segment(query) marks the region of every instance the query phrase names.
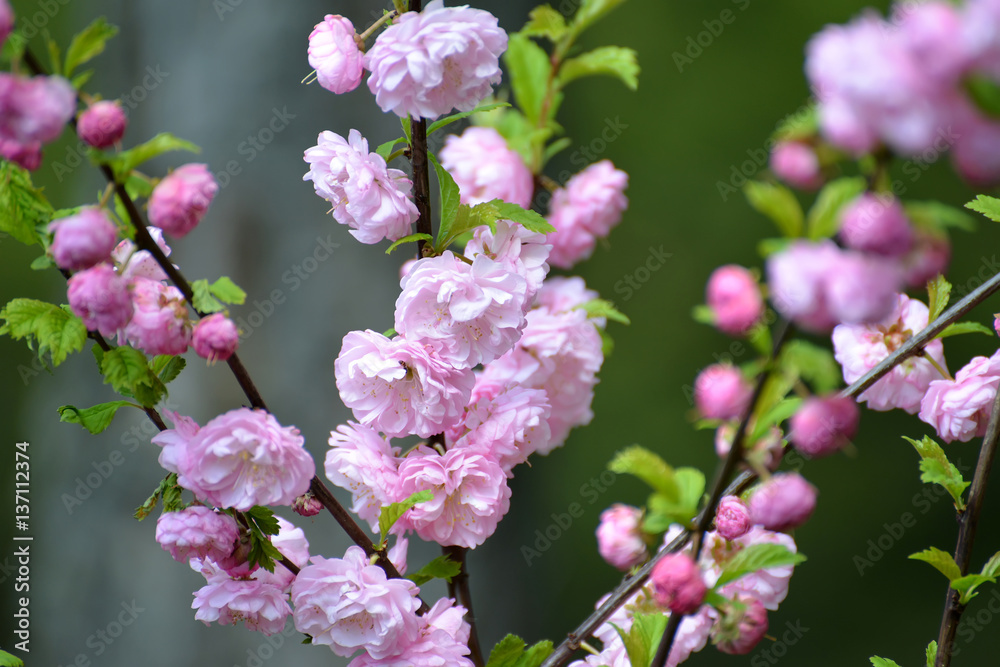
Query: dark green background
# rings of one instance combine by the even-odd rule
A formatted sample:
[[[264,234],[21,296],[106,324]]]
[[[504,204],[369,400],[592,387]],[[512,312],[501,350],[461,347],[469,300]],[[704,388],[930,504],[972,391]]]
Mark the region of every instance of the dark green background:
[[[614,502],[642,503],[645,493],[639,483],[623,476],[599,492],[593,483],[616,450],[635,442],[656,450],[674,465],[697,465],[710,475],[716,462],[710,432],[693,430],[686,389],[700,368],[729,353],[730,340],[689,319],[711,269],[726,262],[759,267],[755,241],[775,231],[736,194],[723,200],[717,187],[745,164],[752,173],[775,124],[809,100],[802,68],[805,41],[829,22],[845,22],[866,6],[860,0],[813,3],[751,0],[662,3],[632,0],[585,36],[584,45],[622,44],[637,49],[643,70],[637,94],[610,79],[590,79],[571,88],[560,116],[574,144],[549,170],[558,177],[575,149],[596,151],[630,173],[630,207],[623,222],[578,273],[632,318],[632,327],[611,326],[618,346],[602,371],[591,425],[574,432],[566,446],[517,470],[511,511],[492,540],[469,557],[483,644],[489,647],[507,632],[559,641],[620,577],[598,557],[594,533],[600,511]],[[230,276],[250,293],[248,304],[232,311],[237,318],[274,311],[244,343],[240,353],[280,422],[300,426],[316,459],[321,462],[329,431],[350,417],[337,398],[332,364],[347,330],[389,328],[400,256],[385,257],[380,247],[362,246],[331,220],[303,174],[301,155],[321,130],[361,129],[374,145],[399,133],[394,119],[381,114],[365,88],[340,98],[298,81],[307,73],[306,36],[325,13],[344,13],[361,26],[376,4],[244,1],[145,3],[106,0],[15,2],[15,11],[48,28],[61,43],[98,13],[124,28],[102,57],[89,89],[110,98],[130,93],[152,67],[167,73],[130,112],[129,146],[165,129],[204,146],[201,156],[172,155],[149,166],[153,174],[195,158],[219,173],[231,159],[239,166],[197,232],[173,245],[175,260],[190,278]],[[13,460],[13,442],[29,440],[32,454],[32,652],[29,665],[68,665],[80,654],[96,665],[248,665],[254,651],[270,665],[347,664],[324,649],[299,646],[296,635],[270,656],[262,636],[234,627],[202,627],[188,607],[201,578],[173,561],[153,542],[153,522],[136,523],[129,515],[158,481],[157,450],[145,441],[133,451],[128,430],[143,428],[138,415],[122,414],[106,433],[94,438],[57,421],[56,406],[110,400],[88,353],[77,355],[53,376],[32,371],[30,351],[4,338],[0,363],[4,462]],[[787,601],[771,617],[772,634],[780,639],[790,623],[805,633],[793,644],[764,642],[751,657],[723,657],[710,646],[687,664],[790,665],[865,665],[874,653],[910,666],[922,664],[923,647],[936,636],[945,590],[940,574],[905,557],[932,544],[951,552],[957,531],[949,503],[920,501],[916,454],[899,436],[930,432],[915,416],[865,413],[854,453],[806,465],[803,473],[821,489],[818,510],[795,538],[809,559],[795,574]],[[209,368],[191,354],[191,366],[173,386],[172,406],[202,422],[241,403],[242,397],[224,366]],[[36,252],[5,238],[0,244],[0,298],[65,299],[60,276],[26,270]],[[50,161],[65,161],[76,142],[68,133],[50,148],[38,178],[57,207],[92,201],[103,184],[93,169],[82,165],[60,184]],[[996,665],[998,596],[989,587],[968,611],[981,625],[962,628],[956,665]],[[950,277],[962,294],[995,269],[996,230],[984,223],[976,234],[958,233]],[[938,198],[958,206],[974,195],[942,161],[915,180],[903,175],[909,199]],[[979,565],[1000,547],[998,493],[990,490],[973,561]],[[331,520],[321,515],[303,524],[316,552],[336,557],[348,546]],[[67,509],[65,497],[117,449],[125,461],[82,503]],[[145,611],[110,645],[88,638],[133,600]],[[645,263],[653,248],[671,256],[631,298],[616,286]],[[953,372],[973,355],[993,353],[994,340],[949,339],[947,353]],[[276,109],[296,117],[254,157],[243,142],[268,124]],[[495,0],[477,4],[497,14],[508,31],[521,27],[531,4]],[[341,246],[298,285],[290,272],[317,248],[317,236]],[[528,566],[522,552],[548,529],[559,537]],[[673,57],[700,36],[705,47],[680,72]],[[979,443],[955,444],[947,450],[971,470]],[[886,550],[861,576],[856,562],[881,538]],[[5,619],[10,618],[13,579],[1,573]],[[559,518],[576,502],[585,513],[563,529]],[[596,141],[610,122],[623,130],[603,147]],[[974,313],[985,324],[999,307],[995,298]],[[433,556],[434,548],[411,545],[411,563]],[[917,524],[899,534],[893,526],[909,511]],[[7,619],[0,627],[0,647],[12,643]],[[728,25],[711,24],[727,9],[736,18]],[[0,521],[6,545],[12,519]],[[281,304],[266,303],[277,290]]]

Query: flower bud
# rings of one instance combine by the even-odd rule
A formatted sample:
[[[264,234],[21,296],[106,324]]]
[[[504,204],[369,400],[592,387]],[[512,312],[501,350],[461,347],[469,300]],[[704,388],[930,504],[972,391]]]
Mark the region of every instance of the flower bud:
[[[715,520],[716,532],[727,540],[733,540],[743,536],[751,529],[752,525],[749,509],[745,503],[736,496],[725,496],[719,502],[716,513]]]
[[[667,554],[654,566],[650,575],[654,596],[658,604],[677,614],[689,614],[695,612],[703,603],[707,590],[698,566],[689,555],[682,553]]]
[[[910,223],[900,203],[890,195],[879,196],[872,193],[865,193],[846,206],[842,215],[840,235],[846,245],[854,249],[891,257],[896,257],[906,254],[913,244],[914,234]]]
[[[215,512],[210,508],[199,505],[193,505],[183,510],[174,512],[164,512],[157,521],[155,534],[156,540],[177,562],[186,562],[192,558],[209,558],[216,561],[230,557],[239,534],[239,528],[235,520],[228,514]]]
[[[93,267],[75,274],[68,280],[68,300],[72,311],[83,320],[86,327],[90,330],[96,330],[106,337],[114,336],[118,330],[128,324],[133,312],[133,306],[127,282],[115,273],[109,264],[99,264]]]
[[[318,83],[324,88],[338,94],[349,92],[357,88],[360,83],[363,72],[363,55],[355,39],[356,31],[351,21],[340,15],[326,15],[321,23],[317,24],[309,36],[308,61],[311,67],[316,70]]]
[[[157,185],[149,200],[149,217],[151,224],[160,228],[166,233],[177,238],[183,237],[197,225],[211,203],[218,189],[217,183],[205,164],[191,163],[182,166],[172,172]]]
[[[191,336],[191,326],[186,303],[182,293],[176,288],[157,281],[144,278],[133,278],[132,283],[132,292],[134,313],[124,330],[124,334],[130,344],[150,355],[177,355],[186,352]]]
[[[757,440],[751,444],[744,441],[743,459],[752,468],[766,468],[772,471],[777,469],[781,462],[784,454],[784,434],[778,427],[772,426],[759,436]],[[717,455],[721,458],[725,458],[731,449],[738,425],[738,421],[731,421],[721,425],[717,430],[715,436],[715,448]],[[748,434],[755,431],[755,419],[750,420],[747,430]]]
[[[9,139],[0,138],[0,157],[12,162],[29,171],[34,171],[40,166],[42,158],[41,142],[35,141],[22,144],[16,141]]]
[[[242,529],[234,543],[233,550],[228,557],[217,559],[216,564],[234,578],[245,578],[258,569],[259,565],[250,566],[249,559],[252,548],[251,533],[249,529]]]
[[[616,504],[601,513],[599,526],[596,531],[599,554],[612,566],[620,570],[625,571],[645,560],[648,553],[640,531],[642,511],[638,508],[621,504]]]
[[[298,514],[305,517],[311,517],[320,513],[323,508],[322,504],[310,491],[295,498],[292,504],[292,510]]]
[[[762,525],[765,529],[778,532],[786,532],[800,526],[808,520],[815,508],[817,489],[797,473],[778,473],[765,482],[759,485],[750,497],[749,506],[752,523]]]
[[[74,215],[54,220],[48,228],[55,232],[51,250],[55,263],[62,269],[76,271],[86,269],[109,259],[117,240],[117,229],[101,208],[87,208]]]
[[[711,274],[706,289],[706,303],[715,316],[715,325],[723,332],[732,335],[743,335],[761,316],[764,310],[762,297],[756,280],[749,270],[737,265],[727,265],[718,268]]]
[[[81,140],[92,147],[101,149],[109,147],[121,140],[127,127],[127,119],[119,103],[112,101],[99,101],[92,105],[80,115],[77,124],[77,133]]]
[[[809,146],[803,143],[794,141],[782,141],[775,146],[770,157],[770,168],[778,178],[795,187],[805,190],[815,190],[823,183],[823,179],[818,158],[814,150]]]
[[[734,599],[734,604],[727,606],[720,621],[713,628],[712,637],[717,649],[725,654],[743,655],[750,653],[765,635],[769,625],[766,607],[756,597],[739,593]]]
[[[0,0],[0,45],[1,47],[13,29],[15,17],[8,0]]]
[[[860,412],[853,399],[845,397],[830,396],[808,398],[791,419],[789,439],[796,449],[812,458],[826,457],[843,448],[856,433],[860,416]]]
[[[703,370],[696,379],[694,389],[694,398],[697,409],[706,419],[733,419],[741,417],[748,406],[753,393],[753,389],[740,370],[728,364],[715,364]]]
[[[192,345],[199,356],[206,359],[211,363],[228,360],[238,347],[239,341],[239,333],[233,321],[220,313],[215,313],[201,320],[195,325],[192,336]]]

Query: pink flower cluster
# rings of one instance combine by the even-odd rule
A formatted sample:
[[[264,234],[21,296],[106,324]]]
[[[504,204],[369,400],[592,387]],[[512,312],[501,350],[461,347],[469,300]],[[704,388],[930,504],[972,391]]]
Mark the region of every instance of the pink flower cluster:
[[[37,170],[42,158],[42,145],[54,141],[76,112],[76,92],[69,82],[58,76],[39,76],[28,78],[0,72],[0,156],[29,170]]]
[[[589,166],[571,178],[564,187],[554,191],[549,207],[549,222],[557,231],[549,235],[548,240],[553,246],[549,259],[552,265],[566,269],[591,256],[598,238],[606,237],[614,226],[619,223],[628,204],[624,191],[628,183],[628,174],[615,168],[609,160],[603,160]]]
[[[940,437],[946,442],[958,441],[967,443],[971,438],[984,436],[1000,381],[1000,350],[990,357],[977,356],[955,374],[954,379],[943,378],[931,381],[920,405],[919,418],[934,427]]]
[[[505,140],[495,129],[488,127],[469,127],[461,136],[449,135],[439,155],[441,165],[450,172],[459,187],[462,203],[473,205],[498,199],[528,208],[531,203],[534,186],[533,175],[519,154],[509,148]]]

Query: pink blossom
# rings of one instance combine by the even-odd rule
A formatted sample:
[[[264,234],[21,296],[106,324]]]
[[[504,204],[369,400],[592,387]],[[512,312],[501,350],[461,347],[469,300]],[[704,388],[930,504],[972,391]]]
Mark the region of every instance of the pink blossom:
[[[727,265],[718,268],[712,273],[706,287],[706,303],[713,313],[716,326],[725,333],[736,336],[743,335],[759,320],[764,311],[763,299],[756,279],[750,271],[738,265]]]
[[[699,412],[707,419],[736,419],[741,417],[749,405],[753,389],[740,370],[730,365],[722,364],[714,364],[701,371],[695,381],[694,390],[694,401]]]
[[[628,183],[628,174],[615,168],[609,160],[603,160],[591,165],[571,178],[564,187],[555,191],[550,204],[549,221],[557,231],[549,234],[548,239],[553,245],[549,258],[550,264],[565,269],[590,256],[594,248],[596,239],[606,237],[619,222],[628,205],[628,200],[624,193]]]
[[[681,614],[691,614],[698,610],[704,600],[707,589],[698,566],[689,555],[682,553],[673,553],[662,557],[652,569],[650,576],[656,601],[662,606],[669,608],[671,612]]]
[[[149,251],[145,250],[138,250],[136,244],[128,239],[122,239],[111,253],[112,258],[118,266],[119,274],[128,281],[134,278],[147,278],[157,281],[167,280],[168,276]],[[162,230],[155,227],[148,227],[147,231],[165,256],[169,257],[171,249],[164,240]]]
[[[194,557],[207,558],[218,560],[230,556],[239,534],[239,527],[231,515],[217,512],[206,506],[193,505],[183,510],[174,512],[164,512],[157,521],[156,530],[156,540],[177,562],[186,562]]]
[[[25,169],[32,171],[36,170],[40,166],[42,159],[41,142],[35,141],[24,143],[23,144],[15,140],[4,138],[0,135],[0,157],[1,157]]]
[[[921,302],[900,293],[895,310],[891,315],[880,323],[861,325],[837,325],[832,336],[836,360],[842,365],[845,383],[851,384],[863,376],[913,336],[923,330],[928,324],[928,308]],[[858,398],[872,410],[883,411],[900,408],[913,415],[919,410],[921,401],[932,381],[941,378],[941,374],[927,358],[933,359],[943,370],[947,368],[943,352],[943,343],[940,339],[929,342],[924,348],[924,355],[910,358],[894,368]]]
[[[973,437],[984,437],[1000,380],[1000,351],[989,358],[977,356],[955,374],[954,380],[942,379],[932,381],[921,403],[919,418],[934,427],[940,437],[946,442],[958,441],[967,442]]]
[[[811,191],[817,189],[823,182],[823,177],[817,155],[813,148],[804,143],[795,141],[782,141],[777,143],[771,152],[769,166],[776,176],[793,186],[801,189]]]
[[[739,655],[744,655],[750,653],[765,635],[768,629],[768,621],[767,610],[759,600],[752,596],[745,594],[739,594],[734,597],[734,602],[741,604],[743,608],[730,607],[713,630],[712,637],[717,649],[724,653]]]
[[[351,228],[350,233],[362,243],[373,244],[385,239],[395,241],[411,233],[412,223],[418,218],[418,212],[410,196],[412,183],[401,170],[388,168],[384,159],[376,153],[369,153],[367,140],[356,130],[351,129],[348,140],[328,130],[319,134],[317,145],[306,150],[304,159],[311,167],[302,180],[311,180],[318,195],[331,203],[334,220]]]
[[[608,563],[619,570],[626,571],[632,567],[641,563],[649,556],[640,528],[643,512],[638,508],[621,504],[615,504],[601,513],[599,526],[596,531],[599,553]]]
[[[364,67],[372,72],[367,84],[384,112],[391,111],[399,116],[434,118],[453,110],[470,111],[491,92],[492,85],[500,81],[499,57],[507,48],[507,35],[498,25],[497,19],[488,12],[466,6],[445,8],[442,0],[432,0],[419,12],[405,12],[388,28],[377,37],[374,45],[364,56]]]
[[[350,20],[340,15],[328,15],[317,25],[309,36],[308,60],[311,67],[316,70],[318,83],[324,88],[336,94],[341,94],[354,90],[360,83],[363,72],[363,55],[356,41],[355,28]]]
[[[0,0],[0,46],[2,46],[13,29],[15,18],[12,8],[7,0]]]
[[[477,396],[475,387],[472,401],[467,408],[463,422],[447,433],[458,446],[479,446],[486,449],[498,461],[505,473],[509,475],[513,467],[526,461],[534,451],[548,447],[551,437],[548,421],[552,411],[544,390],[515,386],[504,388],[496,394]]]
[[[151,224],[162,229],[166,233],[176,238],[181,238],[194,229],[203,217],[219,188],[213,176],[205,164],[192,163],[181,166],[163,178],[153,191],[149,200],[149,219]]]
[[[99,149],[107,148],[119,142],[125,133],[127,125],[127,118],[119,103],[114,101],[100,101],[93,104],[80,115],[77,124],[77,132],[81,140],[85,143]]]
[[[363,550],[355,545],[347,549],[344,559],[330,559],[314,556],[311,564],[301,569],[292,585],[291,596],[294,607],[294,622],[297,630],[311,636],[313,644],[328,646],[336,654],[347,658],[363,647],[373,659],[381,659],[398,653],[418,631],[421,622],[416,613],[420,603],[416,596],[419,589],[407,579],[388,579],[380,567],[370,564]]]
[[[476,379],[471,370],[455,368],[440,358],[432,348],[398,337],[391,340],[371,330],[350,332],[344,338],[341,351],[335,363],[336,382],[342,400],[360,423],[375,428],[390,437],[400,437],[413,433],[425,438],[443,431],[460,420]]]
[[[920,71],[932,81],[939,85],[956,86],[963,72],[970,67],[974,55],[963,34],[965,25],[959,9],[950,3],[939,0],[931,0],[911,5],[900,4],[895,7],[893,20],[898,26],[899,38],[910,59]]]
[[[192,608],[197,610],[195,618],[208,625],[215,621],[222,625],[234,625],[240,621],[244,622],[247,628],[270,636],[283,631],[287,617],[292,613],[285,595],[276,586],[252,579],[242,579],[236,580],[220,575],[196,592]]]
[[[472,446],[455,446],[443,455],[426,446],[422,445],[409,453],[399,466],[399,482],[395,495],[400,501],[419,491],[430,490],[435,495],[432,500],[418,504],[405,515],[406,527],[414,529],[423,540],[435,541],[444,546],[452,545],[473,548],[483,543],[495,530],[497,525],[509,509],[510,492],[505,474],[498,461],[485,448]]]
[[[401,575],[406,575],[408,568],[407,555],[408,557],[408,538],[399,535],[396,540],[394,546],[389,549],[387,555],[390,561]]]
[[[736,496],[725,496],[719,501],[714,522],[719,535],[728,540],[733,540],[743,536],[751,529],[752,525],[749,509],[745,503]]]
[[[540,288],[549,270],[547,259],[552,246],[546,243],[546,236],[541,233],[528,231],[520,224],[505,220],[498,220],[495,224],[495,233],[487,226],[477,228],[472,238],[466,245],[463,254],[471,260],[481,253],[503,266],[507,271],[518,274],[525,279],[527,287],[524,307],[528,309],[533,298]]]
[[[844,251],[826,278],[826,299],[831,314],[836,321],[847,323],[860,323],[880,321],[891,314],[896,304],[896,294],[902,290],[902,273],[898,263],[860,253]]]
[[[554,276],[545,280],[538,292],[536,301],[537,305],[546,307],[551,313],[567,312],[574,309],[600,297],[599,293],[586,287],[584,279],[578,276]]]
[[[81,318],[88,329],[98,331],[105,337],[114,336],[119,329],[127,324],[133,313],[133,305],[127,281],[117,275],[109,264],[100,264],[75,274],[68,280],[68,299],[70,307],[74,314]]]
[[[749,546],[759,544],[777,544],[783,546],[792,553],[797,553],[797,547],[792,537],[782,532],[772,532],[757,524],[745,535],[732,541],[727,541],[715,532],[707,532],[700,562],[708,585],[714,585],[726,563],[738,552]],[[767,610],[776,610],[787,595],[789,583],[795,566],[788,565],[779,567],[764,569],[744,576],[720,588],[718,593],[730,597],[739,593],[749,594],[760,601]]]
[[[832,396],[808,398],[791,418],[789,439],[796,449],[811,458],[819,458],[828,456],[844,448],[856,433],[860,414],[857,405],[851,397]]]
[[[779,428],[773,426],[768,429],[753,443],[744,442],[744,449],[743,456],[749,463],[774,471],[782,461],[784,450],[784,435]],[[738,424],[735,420],[724,423],[716,430],[715,441],[715,451],[721,459],[727,456],[732,446]],[[756,424],[752,418],[748,425],[748,432],[753,432]]]
[[[464,620],[465,608],[456,604],[452,598],[441,598],[434,605],[420,620],[420,626],[413,638],[395,655],[377,660],[365,652],[352,661],[348,667],[473,667],[472,661],[466,657],[469,653],[468,642],[471,626]]]
[[[901,267],[903,272],[905,285],[909,288],[924,288],[927,282],[939,274],[946,274],[951,258],[951,244],[945,235],[917,229],[915,235],[915,241],[909,253],[901,258]]]
[[[396,302],[395,330],[410,341],[435,345],[439,358],[458,368],[470,368],[481,363],[488,363],[510,350],[520,337],[523,326],[527,287],[524,278],[482,254],[476,256],[471,266],[460,260],[449,250],[440,256],[422,259],[401,281],[402,291]]]
[[[108,261],[117,239],[117,229],[101,208],[84,208],[76,214],[54,220],[48,227],[54,234],[51,251],[56,264],[62,269],[76,271],[89,268],[99,263]]]
[[[896,257],[907,254],[913,244],[914,234],[911,224],[898,200],[890,194],[880,195],[866,192],[847,205],[841,215],[840,235],[846,245],[857,250],[870,252],[889,257]]]
[[[786,532],[798,527],[807,521],[815,508],[817,492],[815,487],[809,483],[797,473],[777,473],[767,481],[759,485],[750,498],[749,506],[753,524],[759,524],[769,531]]]
[[[351,421],[332,432],[329,441],[330,446],[325,459],[325,470],[327,478],[336,485],[351,492],[353,500],[352,511],[370,524],[373,531],[377,531],[381,507],[394,502],[393,493],[398,481],[398,460],[399,448],[392,447],[388,439],[383,438],[372,428]]]
[[[182,354],[186,351],[191,338],[191,323],[188,316],[187,304],[182,293],[176,288],[157,281],[144,278],[135,278],[132,282],[132,299],[134,306],[134,312],[131,319],[123,330],[124,337],[134,346],[151,355],[167,354],[172,355]]]
[[[462,203],[472,205],[499,199],[526,208],[530,206],[534,188],[534,177],[519,154],[509,148],[506,141],[494,128],[473,126],[465,130],[461,136],[449,135],[439,155],[441,164],[452,176],[459,187]]]
[[[0,139],[29,148],[34,144],[48,143],[57,139],[76,111],[76,91],[68,81],[58,76],[21,77],[6,73],[0,73]]]
[[[192,337],[192,345],[198,355],[212,363],[229,359],[235,352],[239,343],[239,333],[234,322],[221,313],[215,313],[199,321],[194,327]]]
[[[274,417],[265,411],[240,408],[218,416],[199,429],[188,419],[153,437],[152,441],[162,447],[159,459],[161,465],[169,471],[178,473],[180,485],[192,491],[199,499],[217,506],[246,511],[257,505],[289,505],[308,489],[315,470],[313,460],[304,448],[304,439],[295,427],[282,427]]]
[[[827,277],[836,267],[841,253],[832,241],[826,240],[816,243],[795,240],[785,249],[770,256],[767,261],[766,270],[771,299],[776,309],[784,316],[810,331],[819,332],[829,331],[837,322],[829,310],[826,283]]]

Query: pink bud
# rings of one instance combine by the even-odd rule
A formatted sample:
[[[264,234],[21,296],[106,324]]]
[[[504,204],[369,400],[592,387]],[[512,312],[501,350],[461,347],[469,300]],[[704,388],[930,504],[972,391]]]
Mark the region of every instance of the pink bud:
[[[42,158],[41,142],[37,141],[26,143],[20,143],[15,140],[0,138],[0,157],[16,164],[30,171],[34,171],[40,166]]]
[[[1,47],[13,29],[15,17],[8,0],[0,0],[0,45]]]
[[[865,193],[846,206],[842,214],[840,235],[846,245],[857,250],[872,252],[884,256],[897,257],[907,254],[913,243],[914,233],[902,207],[896,198],[890,195],[877,195],[873,193]]]
[[[195,325],[192,336],[192,345],[199,356],[206,359],[211,363],[228,360],[238,347],[239,341],[239,333],[235,324],[221,313],[215,313],[201,320]]]
[[[252,567],[249,562],[249,557],[252,549],[251,538],[251,534],[249,529],[242,529],[234,545],[234,547],[229,557],[221,558],[216,561],[219,567],[226,571],[232,578],[248,578],[250,574],[257,570],[259,566],[255,564]]]
[[[292,504],[292,510],[298,514],[305,517],[311,517],[320,513],[323,509],[323,505],[310,491],[295,498]]]
[[[127,119],[120,105],[113,101],[99,101],[92,105],[80,115],[77,124],[77,132],[82,141],[93,147],[101,149],[106,148],[120,141],[126,131]]]
[[[359,86],[363,72],[363,54],[355,40],[356,34],[355,28],[350,20],[340,15],[326,15],[321,23],[317,24],[309,36],[308,61],[311,67],[316,70],[318,83],[324,88],[338,94],[350,92]]]
[[[763,300],[756,280],[749,270],[737,265],[727,265],[718,268],[711,274],[706,289],[706,303],[715,315],[715,324],[722,331],[731,335],[743,335],[759,319],[763,312]]]
[[[211,203],[218,189],[217,183],[205,164],[191,163],[182,166],[172,172],[157,185],[149,200],[149,219],[153,225],[160,228],[166,233],[177,238],[183,237],[197,225]]]
[[[127,283],[107,264],[100,264],[75,274],[68,280],[68,301],[73,312],[84,321],[85,326],[90,330],[96,330],[106,337],[111,337],[129,322],[133,312],[133,306]]]
[[[717,508],[715,520],[716,532],[727,540],[734,540],[746,534],[752,526],[749,509],[745,503],[736,496],[725,496],[720,501]]]
[[[49,229],[55,232],[51,250],[55,263],[62,269],[76,271],[86,269],[109,259],[117,240],[117,229],[101,208],[86,208],[71,216],[55,220],[49,225]]]
[[[885,258],[852,251],[843,251],[827,276],[827,300],[830,313],[839,322],[850,324],[872,323],[880,321],[890,316],[898,301],[897,295],[903,288],[903,275],[899,263]]]
[[[646,545],[642,538],[640,527],[643,512],[638,508],[621,504],[616,504],[601,513],[599,526],[596,531],[599,554],[612,566],[620,570],[625,571],[645,560],[648,554]]]
[[[831,396],[825,398],[815,397],[807,399],[791,419],[789,439],[796,449],[812,458],[825,457],[843,448],[856,433],[860,414],[858,407],[853,399],[845,397]]]
[[[738,594],[733,600],[742,607],[733,605],[726,609],[723,616],[713,629],[712,636],[717,649],[723,653],[739,655],[749,654],[765,635],[769,627],[767,610],[759,599],[750,595]]]
[[[815,152],[811,147],[803,143],[794,141],[782,141],[775,146],[770,157],[770,168],[777,177],[795,187],[809,191],[817,189],[823,182],[819,161]]]
[[[654,566],[650,575],[655,599],[658,604],[677,614],[689,614],[697,611],[704,601],[707,589],[697,565],[691,557],[684,553],[667,554]]]
[[[1000,335],[1000,313],[994,315],[995,318],[994,323],[994,328],[996,332]]]
[[[728,364],[715,364],[703,370],[696,379],[694,389],[694,398],[697,409],[706,419],[733,419],[741,417],[748,406],[753,393],[753,389],[740,370]]]
[[[765,482],[759,485],[750,498],[749,504],[750,512],[753,523],[763,525],[766,530],[785,532],[801,525],[808,520],[815,508],[817,489],[797,473],[778,473]]]

